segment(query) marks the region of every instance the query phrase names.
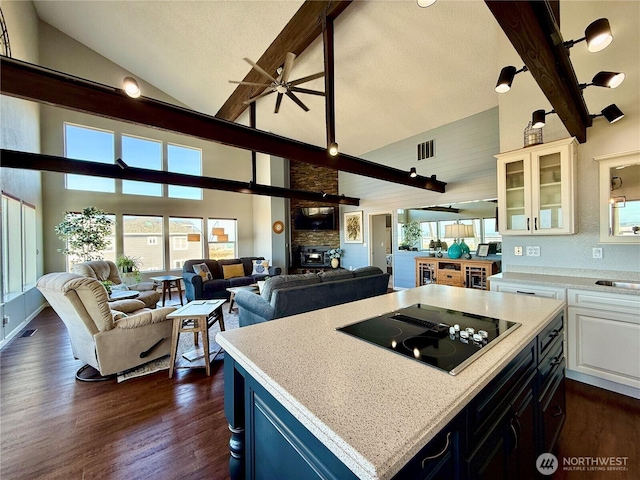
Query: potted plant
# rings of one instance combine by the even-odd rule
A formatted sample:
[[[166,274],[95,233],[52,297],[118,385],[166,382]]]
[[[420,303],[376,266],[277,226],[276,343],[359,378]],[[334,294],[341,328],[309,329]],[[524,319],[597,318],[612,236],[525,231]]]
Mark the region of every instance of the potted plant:
[[[117,257],[116,261],[116,265],[122,274],[132,274],[132,275],[138,283],[141,279],[139,269],[141,265],[141,260],[139,258],[122,254]]]
[[[417,245],[422,236],[422,234],[418,221],[413,221],[402,226],[403,234],[403,242],[401,246],[403,249],[410,250],[418,250]]]
[[[339,265],[339,260],[344,253],[344,250],[340,248],[334,248],[336,249],[332,249],[327,252],[329,256],[331,259],[331,264],[332,268],[337,268]]]
[[[61,240],[66,241],[66,247],[57,251],[71,257],[72,261],[80,261],[99,260],[103,258],[102,252],[109,247],[109,242],[105,237],[111,235],[115,222],[107,216],[105,212],[94,207],[86,207],[80,214],[72,212],[65,212],[65,219],[54,227],[55,232]]]

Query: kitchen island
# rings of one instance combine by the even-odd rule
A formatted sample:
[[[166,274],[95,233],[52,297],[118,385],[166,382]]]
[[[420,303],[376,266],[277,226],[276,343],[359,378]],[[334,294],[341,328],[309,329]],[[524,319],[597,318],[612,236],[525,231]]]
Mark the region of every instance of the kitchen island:
[[[428,285],[217,334],[216,340],[225,350],[225,412],[233,435],[230,442],[232,478],[304,478],[349,478],[376,479],[432,477],[430,473],[414,473],[414,469],[436,471],[443,467],[443,478],[479,478],[493,468],[513,468],[501,454],[515,441],[511,449],[528,455],[521,478],[534,477],[533,453],[552,446],[564,419],[564,386],[562,341],[564,302],[553,299],[520,297],[507,294],[435,285]],[[336,328],[418,303],[452,309],[521,323],[515,330],[455,376],[337,331]],[[553,424],[545,429],[545,416],[554,417]],[[443,456],[430,454],[432,447],[447,453]]]

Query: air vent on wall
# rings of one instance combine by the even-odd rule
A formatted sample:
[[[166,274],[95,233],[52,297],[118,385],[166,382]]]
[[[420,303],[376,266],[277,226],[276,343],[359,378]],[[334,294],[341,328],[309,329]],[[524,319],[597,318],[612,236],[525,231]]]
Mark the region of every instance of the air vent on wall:
[[[417,145],[417,160],[421,160],[435,156],[435,148],[434,139],[427,141]]]

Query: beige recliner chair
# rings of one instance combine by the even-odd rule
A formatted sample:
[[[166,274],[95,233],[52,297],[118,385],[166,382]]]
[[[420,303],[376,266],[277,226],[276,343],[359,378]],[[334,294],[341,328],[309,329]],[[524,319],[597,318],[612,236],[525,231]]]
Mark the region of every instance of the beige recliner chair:
[[[174,306],[151,309],[145,308],[142,301],[135,299],[108,303],[106,290],[98,280],[71,273],[50,273],[40,278],[37,283],[37,287],[64,323],[69,333],[74,357],[83,361],[96,370],[103,376],[109,376],[135,367],[169,354],[172,334],[172,321],[165,319],[167,315],[175,310]],[[98,380],[91,377],[91,373],[84,372],[86,366],[80,369],[76,375],[79,380]]]
[[[82,276],[96,279],[101,282],[107,280],[111,281],[114,285],[124,285],[117,268],[114,262],[103,260],[96,260],[94,261],[89,261],[76,264],[71,267],[71,272]],[[156,285],[152,282],[142,282],[125,286],[130,290],[134,290],[140,292],[136,298],[144,302],[145,306],[149,308],[156,308],[156,305],[159,300],[161,295],[156,290]]]

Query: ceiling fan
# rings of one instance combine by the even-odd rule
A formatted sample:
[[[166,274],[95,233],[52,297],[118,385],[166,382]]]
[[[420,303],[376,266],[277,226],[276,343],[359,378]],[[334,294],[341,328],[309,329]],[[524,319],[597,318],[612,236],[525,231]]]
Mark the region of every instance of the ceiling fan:
[[[251,60],[247,58],[243,58],[263,76],[272,82],[267,85],[259,83],[229,80],[229,83],[261,87],[266,87],[265,91],[243,102],[248,105],[260,98],[270,94],[276,92],[277,96],[274,113],[278,113],[283,96],[286,95],[305,111],[309,111],[309,109],[293,92],[324,96],[324,92],[302,88],[296,86],[303,83],[320,78],[324,76],[324,72],[321,72],[294,80],[289,81],[289,77],[296,57],[294,53],[288,52],[283,66],[277,69],[277,78],[271,75]]]

